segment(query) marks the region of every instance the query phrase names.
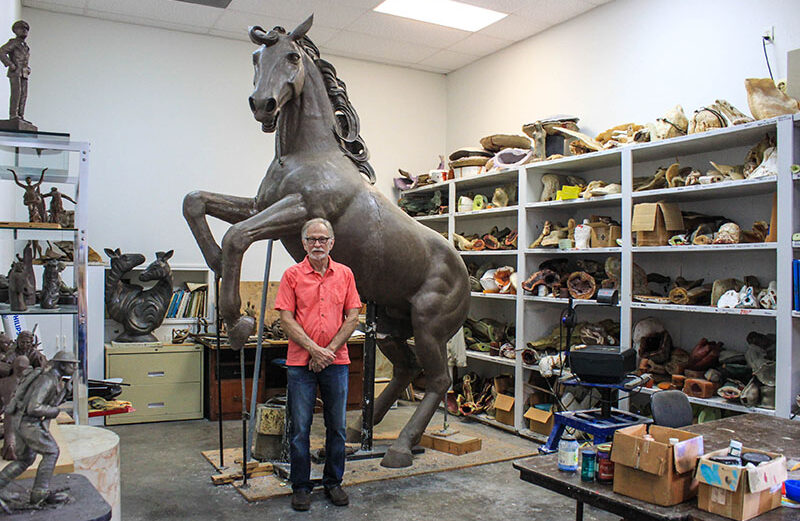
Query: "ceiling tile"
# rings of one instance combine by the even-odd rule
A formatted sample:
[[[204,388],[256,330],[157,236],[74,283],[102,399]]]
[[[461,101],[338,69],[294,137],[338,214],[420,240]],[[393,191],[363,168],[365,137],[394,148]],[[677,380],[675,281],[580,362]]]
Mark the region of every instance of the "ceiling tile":
[[[508,14],[512,13],[530,4],[532,0],[457,0],[464,3]]]
[[[244,35],[243,39],[249,40],[247,33],[250,26],[259,25],[268,30],[276,26],[281,26],[289,30],[295,27],[300,21],[282,19],[270,16],[268,20],[263,20],[267,17],[265,17],[251,13],[236,11],[227,9],[217,21],[212,28],[223,33],[232,33],[236,34],[241,33]],[[315,24],[311,28],[308,34],[314,43],[318,45],[327,41],[336,34],[339,30]],[[242,39],[237,35],[236,39]]]
[[[500,38],[510,39],[516,41],[522,40],[547,28],[552,24],[546,21],[527,18],[513,14],[481,30],[477,34]]]
[[[437,53],[417,63],[419,64],[429,66],[449,71],[453,71],[477,60],[476,56],[453,52],[446,50]]]
[[[34,8],[61,13],[81,15],[86,10],[81,6],[74,6],[59,4],[50,1],[36,0],[30,0],[25,2],[24,7]],[[87,0],[82,0],[82,4]]]
[[[223,13],[221,9],[173,1],[155,0],[138,0],[134,2],[126,0],[90,0],[87,6],[88,10],[126,15],[151,20],[156,20],[189,26],[210,28],[213,24]]]
[[[505,39],[496,38],[479,33],[475,33],[447,48],[447,50],[477,56],[484,56],[493,53],[514,43],[513,41]]]
[[[410,42],[433,47],[447,47],[469,36],[470,32],[380,13],[367,12],[350,25],[346,30],[382,37],[392,40]]]
[[[337,53],[345,52],[347,56],[369,57],[375,59],[385,59],[408,63],[416,63],[435,53],[438,49],[420,45],[397,42],[373,36],[343,30],[326,43],[325,47]]]
[[[69,7],[81,9],[85,8],[89,0],[23,0],[22,5],[26,7],[39,8],[47,9],[51,6],[58,7]]]
[[[519,10],[514,14],[533,20],[543,20],[549,22],[553,25],[563,22],[595,7],[594,5],[585,0],[534,0],[526,7]]]
[[[346,27],[368,10],[367,8],[344,5],[332,0],[233,0],[228,8],[268,16],[274,16],[286,19],[302,21],[313,13],[315,22],[327,27],[340,28]]]
[[[203,27],[177,23],[164,20],[155,20],[142,17],[123,14],[105,12],[88,9],[86,12],[86,16],[107,20],[132,24],[166,29],[178,31],[195,33],[200,34],[207,34],[209,30],[207,27]]]

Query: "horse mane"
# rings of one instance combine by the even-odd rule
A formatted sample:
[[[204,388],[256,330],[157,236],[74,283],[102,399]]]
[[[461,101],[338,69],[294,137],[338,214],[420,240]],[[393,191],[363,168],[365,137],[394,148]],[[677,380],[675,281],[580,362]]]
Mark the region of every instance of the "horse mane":
[[[345,83],[339,78],[333,65],[320,57],[320,53],[317,47],[307,36],[303,36],[298,43],[309,56],[321,72],[328,96],[332,104],[337,123],[332,130],[337,139],[340,148],[348,158],[354,162],[360,172],[365,175],[371,184],[375,184],[376,178],[374,170],[368,161],[369,153],[366,145],[360,134],[360,121],[355,109],[348,97]]]

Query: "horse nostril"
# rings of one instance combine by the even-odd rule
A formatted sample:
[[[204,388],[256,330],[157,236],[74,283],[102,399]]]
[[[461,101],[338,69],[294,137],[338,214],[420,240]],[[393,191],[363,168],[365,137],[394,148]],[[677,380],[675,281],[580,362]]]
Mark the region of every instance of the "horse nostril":
[[[274,112],[277,104],[275,98],[269,98],[266,103],[266,104],[265,108],[266,112],[270,113]]]
[[[251,111],[254,112],[256,111],[255,102],[254,98],[251,95],[248,99],[250,108],[251,108]]]

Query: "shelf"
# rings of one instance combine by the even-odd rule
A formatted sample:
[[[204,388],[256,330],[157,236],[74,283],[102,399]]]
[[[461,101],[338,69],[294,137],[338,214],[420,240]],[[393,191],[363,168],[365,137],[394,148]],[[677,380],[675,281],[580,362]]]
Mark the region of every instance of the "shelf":
[[[668,159],[673,162],[677,156],[685,156],[693,154],[710,152],[744,146],[753,145],[762,139],[767,132],[776,132],[776,121],[788,117],[782,116],[777,118],[772,118],[696,134],[692,134],[659,141],[632,145],[631,147],[634,161],[638,162]]]
[[[484,293],[478,292],[471,292],[471,296],[477,298],[499,299],[504,300],[509,300],[513,301],[517,299],[515,294]]]
[[[793,180],[798,181],[796,180],[800,180],[800,172],[792,174],[792,176]]]
[[[23,312],[10,310],[10,304],[0,303],[0,315],[74,315],[78,313],[78,309],[76,305],[62,305],[55,309],[43,309],[38,305],[28,306],[27,310]]]
[[[514,427],[497,421],[484,413],[463,417],[465,418],[473,420],[483,424],[513,433],[517,434],[517,430]]]
[[[165,318],[162,323],[163,326],[169,324],[174,325],[178,325],[182,324],[191,325],[196,324],[200,317],[196,317],[192,318]]]
[[[421,216],[413,217],[414,220],[422,222],[436,222],[440,221],[443,222],[447,222],[448,216],[446,215],[429,215],[427,216]]]
[[[47,228],[43,227],[13,226],[0,226],[0,236],[4,236],[15,240],[54,241],[73,241],[78,230],[73,228]]]
[[[436,183],[415,188],[407,190],[401,191],[401,196],[412,194],[422,193],[429,192],[434,192],[437,190],[441,190],[446,191],[446,187],[454,181],[449,180],[440,183]]]
[[[465,212],[457,212],[453,215],[460,220],[465,220],[473,218],[494,217],[498,216],[511,215],[516,216],[519,207],[515,205],[514,206],[502,207],[480,210]]]
[[[697,252],[737,251],[766,250],[777,250],[777,243],[773,242],[767,243],[756,243],[705,245],[664,246],[632,247],[633,253],[674,253]]]
[[[793,241],[792,243],[792,247],[795,248],[800,248],[800,241]]]
[[[525,206],[526,209],[534,209],[541,208],[554,209],[578,207],[605,207],[620,206],[621,194],[612,194],[599,197],[594,197],[587,199],[582,198],[558,201],[551,201],[527,203]]]
[[[498,356],[494,356],[487,353],[477,351],[467,350],[466,353],[467,357],[499,364],[513,367],[517,364],[514,359],[507,358]]]
[[[518,435],[529,440],[537,443],[544,444],[548,441],[548,436],[534,432],[526,428],[524,428],[518,431]]]
[[[460,178],[450,181],[456,184],[456,191],[491,186],[499,186],[512,183],[517,184],[519,174],[518,169],[514,168],[488,173],[478,175],[465,178]]]
[[[773,409],[757,407],[748,407],[743,405],[730,402],[721,397],[703,398],[687,397],[689,402],[694,404],[735,411],[745,413],[757,413],[772,416],[776,415]],[[660,390],[654,388],[648,388],[644,387],[639,391],[632,391],[631,396],[638,393],[650,395]]]
[[[800,318],[800,311],[792,311],[792,317],[795,318]]]
[[[552,172],[567,173],[575,173],[606,168],[617,166],[621,165],[621,159],[620,148],[606,150],[573,156],[568,156],[563,158],[533,163],[524,166],[528,173],[544,170],[548,173]]]
[[[600,254],[621,253],[621,247],[609,247],[607,248],[599,248],[577,249],[562,250],[557,248],[543,248],[525,249],[523,253],[528,254],[577,254],[581,255],[594,254]]]
[[[687,201],[727,198],[747,197],[775,192],[777,188],[777,179],[775,175],[770,177],[748,180],[738,180],[726,181],[705,185],[695,185],[680,187],[650,190],[632,193],[633,204],[649,200],[668,201]]]
[[[536,302],[552,304],[567,305],[569,301],[567,298],[546,297],[526,295],[522,299],[527,302]],[[573,299],[573,305],[586,305],[595,306],[618,307],[618,305],[613,306],[599,303],[593,299]]]
[[[676,305],[677,304],[657,304],[637,302],[635,301],[631,303],[631,308],[636,309],[661,310],[680,312],[740,315],[753,316],[774,317],[778,316],[776,310],[760,309],[719,308],[710,306]]]
[[[481,250],[479,251],[459,251],[459,254],[464,255],[516,255],[518,252],[518,250]]]

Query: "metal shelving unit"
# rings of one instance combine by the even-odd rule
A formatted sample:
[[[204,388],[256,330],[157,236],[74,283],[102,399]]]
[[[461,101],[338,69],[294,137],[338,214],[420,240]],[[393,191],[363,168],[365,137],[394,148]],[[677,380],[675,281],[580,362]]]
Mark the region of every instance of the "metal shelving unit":
[[[525,165],[513,170],[450,181],[414,190],[420,192],[446,188],[450,203],[448,215],[431,220],[453,232],[465,222],[477,226],[516,226],[519,250],[461,252],[463,260],[477,262],[485,256],[497,256],[499,262],[515,262],[520,285],[544,259],[568,255],[574,258],[587,257],[599,261],[608,256],[619,256],[621,265],[620,304],[605,311],[594,301],[573,301],[580,307],[581,321],[616,313],[620,322],[620,345],[630,346],[633,323],[651,314],[662,318],[669,329],[678,329],[673,337],[679,347],[690,349],[701,336],[736,335],[725,345],[742,346],[749,328],[777,334],[776,409],[751,408],[717,399],[691,399],[692,403],[740,412],[759,412],[788,418],[796,394],[800,393],[800,341],[799,312],[791,311],[791,261],[800,243],[791,241],[791,232],[800,230],[800,174],[790,175],[789,166],[800,161],[796,143],[800,143],[800,115],[775,118],[699,134]],[[702,212],[706,204],[722,208],[735,219],[742,208],[753,213],[750,200],[765,201],[777,192],[778,242],[726,245],[632,247],[630,227],[633,204],[655,201],[673,201]],[[633,298],[630,278],[634,261],[650,267],[664,265],[670,276],[693,277],[682,268],[683,264],[699,272],[695,278],[740,277],[759,270],[764,283],[776,279],[778,287],[778,309],[732,309],[637,302]],[[778,177],[632,192],[633,177],[653,173],[657,165],[667,165],[676,161],[705,170],[708,159],[727,164],[741,163],[747,150],[770,132],[778,137]],[[622,223],[622,246],[577,250],[526,247],[538,236],[541,223],[555,211],[558,219],[591,215],[607,211]],[[494,305],[499,313],[507,313],[508,303],[513,302],[518,354],[528,342],[550,333],[568,299],[523,295],[520,287],[518,295],[501,297],[473,293],[475,305]],[[542,174],[581,175],[586,181],[597,179],[622,185],[622,193],[597,198],[539,202]],[[517,182],[519,205],[514,209],[456,213],[457,196],[468,191],[497,186]],[[469,352],[469,359],[492,363],[501,367],[515,367],[515,428],[520,435],[528,430],[524,420],[526,372],[538,368],[522,364],[521,357],[508,361],[480,353]],[[719,254],[735,253],[735,262],[719,262]],[[687,258],[674,254],[691,253]]]
[[[78,301],[76,306],[62,306],[54,310],[43,310],[38,306],[32,306],[25,312],[12,312],[9,305],[0,305],[0,315],[65,315],[73,317],[73,350],[80,363],[74,379],[73,392],[73,416],[77,424],[88,424],[88,354],[87,349],[88,325],[87,298],[88,240],[87,236],[88,206],[87,198],[90,149],[89,142],[71,141],[68,134],[14,132],[0,132],[0,180],[14,180],[8,168],[13,168],[21,179],[29,176],[37,181],[45,167],[44,183],[73,185],[75,193],[75,227],[68,229],[9,227],[0,230],[0,237],[16,241],[41,240],[72,240],[74,245],[73,284],[77,291]],[[28,220],[25,215],[18,220]]]

